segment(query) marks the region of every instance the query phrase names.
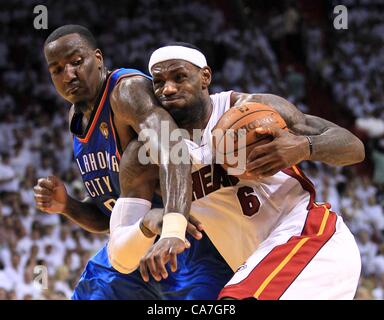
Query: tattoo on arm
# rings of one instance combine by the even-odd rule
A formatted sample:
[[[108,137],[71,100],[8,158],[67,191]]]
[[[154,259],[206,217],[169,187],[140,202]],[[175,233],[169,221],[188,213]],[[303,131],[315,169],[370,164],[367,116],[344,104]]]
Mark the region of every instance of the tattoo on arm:
[[[160,107],[153,93],[152,85],[150,81],[142,77],[137,77],[132,79],[128,78],[118,86],[118,90],[112,94],[111,101],[114,112],[118,116],[126,119],[127,123],[134,128],[137,133],[146,131],[141,130],[150,129],[156,132],[158,137],[157,141],[150,136],[146,137],[152,143],[151,147],[160,155],[159,159],[167,158],[174,146],[181,142],[175,141],[168,141],[169,145],[163,143],[160,138],[161,125],[162,121],[168,123],[170,132],[179,129],[171,116],[164,109]],[[164,213],[173,212],[178,212],[188,217],[190,209],[192,194],[192,188],[191,167],[190,163],[173,165],[172,161],[163,161],[159,162],[159,176],[164,205]]]
[[[282,116],[291,132],[296,135],[302,135],[311,136],[313,145],[313,152],[309,160],[320,161],[332,165],[351,165],[363,161],[365,156],[363,143],[358,138],[349,131],[331,122],[321,118],[309,115],[306,115],[301,112],[292,104],[284,98],[270,94],[249,94],[233,93],[233,105],[240,105],[246,102],[256,102],[265,104],[271,106]]]
[[[285,121],[289,129],[294,125],[300,123],[305,123],[305,119],[303,114],[292,104],[284,98],[271,94],[247,94],[235,93],[234,98],[234,105],[240,105],[247,102],[255,102],[267,105],[275,109],[282,117]]]
[[[341,166],[354,164],[363,161],[365,156],[364,145],[358,138],[349,131],[343,128],[338,126],[331,122],[314,116],[306,115],[306,125],[297,128],[297,133],[301,133],[303,135],[310,135],[312,140],[313,148],[313,152],[310,160],[323,162],[332,165]],[[318,130],[317,134],[310,133],[313,129]]]

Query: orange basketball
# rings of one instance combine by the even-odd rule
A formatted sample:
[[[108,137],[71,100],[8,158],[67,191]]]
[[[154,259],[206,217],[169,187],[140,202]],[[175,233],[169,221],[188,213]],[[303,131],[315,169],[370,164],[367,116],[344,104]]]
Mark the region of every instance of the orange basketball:
[[[255,128],[262,127],[266,128],[275,127],[279,127],[288,131],[285,121],[276,110],[264,104],[259,103],[249,102],[237,107],[233,107],[223,114],[212,131],[213,135],[213,146],[215,149],[216,163],[221,163],[224,168],[227,169],[229,174],[235,175],[243,179],[251,179],[244,172],[245,168],[246,158],[255,146],[267,143],[273,140],[272,135],[262,135],[255,132]]]

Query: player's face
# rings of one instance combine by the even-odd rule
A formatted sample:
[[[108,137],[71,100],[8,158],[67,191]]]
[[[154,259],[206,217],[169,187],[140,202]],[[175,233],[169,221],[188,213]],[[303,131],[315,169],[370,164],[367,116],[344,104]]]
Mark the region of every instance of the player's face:
[[[97,97],[101,77],[102,57],[100,50],[92,50],[88,44],[80,35],[75,33],[67,35],[47,44],[44,50],[49,72],[54,85],[57,91],[63,98],[72,103],[87,102],[92,101]]]
[[[188,62],[183,60],[170,60],[156,64],[152,67],[153,85],[155,94],[164,108],[172,114],[188,109],[197,103],[202,95],[202,84],[200,70],[199,68]]]

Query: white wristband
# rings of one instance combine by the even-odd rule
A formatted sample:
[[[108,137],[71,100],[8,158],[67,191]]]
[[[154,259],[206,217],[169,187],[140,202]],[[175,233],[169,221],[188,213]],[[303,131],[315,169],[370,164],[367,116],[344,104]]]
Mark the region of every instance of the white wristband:
[[[168,213],[163,216],[163,222],[162,231],[160,239],[167,238],[176,237],[182,240],[183,241],[185,241],[185,235],[187,227],[187,219],[180,213]]]

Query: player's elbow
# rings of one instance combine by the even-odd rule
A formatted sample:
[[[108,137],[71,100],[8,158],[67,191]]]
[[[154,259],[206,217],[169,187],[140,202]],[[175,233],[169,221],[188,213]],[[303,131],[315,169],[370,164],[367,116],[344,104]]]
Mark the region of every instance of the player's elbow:
[[[111,257],[110,256],[110,261],[113,268],[120,273],[125,274],[129,274],[133,272],[137,269],[137,266],[133,267],[126,266],[119,262],[118,260]]]
[[[147,238],[142,232],[139,225],[141,220],[139,220],[133,225],[111,227],[111,232],[108,244],[108,254],[110,262],[115,269],[121,273],[127,274],[136,270],[140,263],[140,259],[144,256],[152,244],[154,243],[155,237]]]
[[[365,157],[365,149],[364,145],[362,141],[356,137],[355,138],[352,144],[351,143],[349,149],[350,149],[349,153],[350,155],[347,165],[353,165],[361,162],[364,161]]]
[[[344,166],[354,165],[362,162],[365,158],[365,149],[364,145],[361,140],[360,140],[356,137],[353,142],[353,143],[349,144],[344,154],[344,158],[335,165],[339,165]]]
[[[360,162],[364,161],[365,157],[365,148],[363,142],[361,140],[357,139],[356,148],[356,163],[360,163]]]
[[[130,261],[127,257],[127,251],[120,247],[115,245],[115,243],[111,237],[107,247],[108,255],[109,260],[113,268],[119,272],[124,274],[128,274],[131,273],[137,269],[138,265],[137,263],[132,263],[128,262]]]

